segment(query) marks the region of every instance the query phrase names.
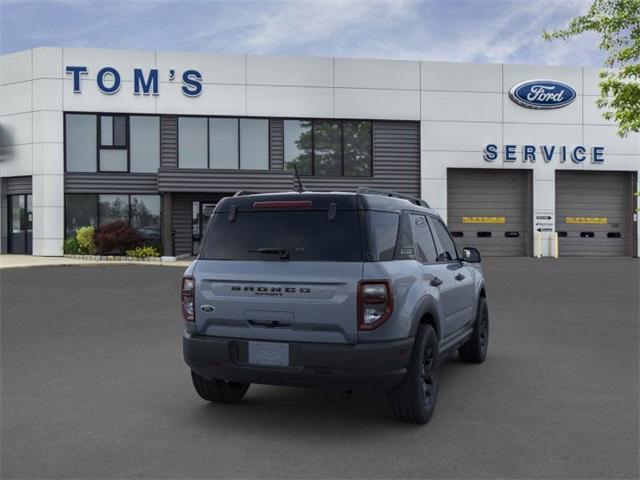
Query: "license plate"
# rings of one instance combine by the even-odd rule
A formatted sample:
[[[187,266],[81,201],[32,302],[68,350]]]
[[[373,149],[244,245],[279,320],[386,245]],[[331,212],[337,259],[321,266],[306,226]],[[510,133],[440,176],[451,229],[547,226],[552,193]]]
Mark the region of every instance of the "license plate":
[[[249,352],[249,363],[257,365],[280,366],[289,366],[289,344],[285,343],[263,342],[249,341],[248,354]]]

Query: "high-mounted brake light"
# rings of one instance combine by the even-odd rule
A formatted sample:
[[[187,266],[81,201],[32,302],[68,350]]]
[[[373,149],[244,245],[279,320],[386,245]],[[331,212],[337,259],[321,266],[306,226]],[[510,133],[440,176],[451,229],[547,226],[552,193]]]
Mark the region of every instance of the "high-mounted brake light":
[[[185,321],[195,321],[194,312],[195,312],[194,305],[194,289],[195,281],[193,277],[189,276],[185,276],[182,278],[181,295],[181,308],[183,317]]]
[[[389,280],[369,280],[365,281],[360,281],[358,285],[358,330],[372,330],[379,327],[382,324],[390,317],[393,310],[393,299],[391,286]]]
[[[290,201],[269,201],[253,202],[253,208],[271,208],[294,209],[298,209],[311,208],[313,204],[312,201],[304,200],[294,200]]]

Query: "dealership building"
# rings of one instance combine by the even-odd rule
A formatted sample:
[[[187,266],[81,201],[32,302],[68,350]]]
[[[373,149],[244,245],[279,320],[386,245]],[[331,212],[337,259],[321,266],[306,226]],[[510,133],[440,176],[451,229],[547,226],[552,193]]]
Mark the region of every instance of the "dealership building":
[[[424,198],[443,218],[460,245],[476,246],[486,255],[515,256],[637,256],[639,248],[638,210],[639,203],[640,134],[618,137],[616,125],[604,119],[596,106],[599,79],[597,68],[302,57],[286,57],[104,49],[38,48],[0,57],[0,179],[2,253],[63,256],[63,243],[78,227],[103,225],[120,219],[130,223],[151,244],[157,245],[167,257],[197,253],[205,222],[219,199],[241,190],[259,192],[291,190],[295,165],[307,190],[353,190],[360,186],[391,190]]]

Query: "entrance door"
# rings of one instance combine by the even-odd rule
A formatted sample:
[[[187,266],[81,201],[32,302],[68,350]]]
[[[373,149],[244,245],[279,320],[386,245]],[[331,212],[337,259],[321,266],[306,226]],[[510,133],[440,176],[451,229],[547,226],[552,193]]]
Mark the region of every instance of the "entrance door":
[[[9,212],[8,219],[9,225],[8,248],[8,252],[14,254],[32,254],[32,194],[21,194],[19,195],[8,195],[8,202]]]
[[[209,220],[215,208],[216,203],[194,201],[192,204],[192,254],[197,255],[200,248],[202,238],[205,232]]]

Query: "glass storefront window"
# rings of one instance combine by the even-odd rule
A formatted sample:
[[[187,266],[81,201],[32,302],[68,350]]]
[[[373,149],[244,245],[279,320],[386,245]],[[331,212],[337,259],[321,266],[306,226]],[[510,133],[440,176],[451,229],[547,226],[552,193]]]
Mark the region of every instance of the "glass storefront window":
[[[131,217],[130,222],[131,226],[139,232],[144,239],[146,244],[160,244],[161,238],[161,204],[159,195],[131,195],[130,201],[131,211]]]
[[[81,227],[88,226],[97,227],[97,195],[93,194],[69,194],[65,196],[65,214],[66,236],[74,235],[76,230]]]
[[[131,116],[129,120],[130,124],[130,168],[131,172],[144,173],[156,173],[159,167],[160,161],[160,121],[158,116]]]
[[[311,121],[305,120],[284,120],[284,161],[285,169],[290,170],[294,170],[294,165],[297,166],[298,172],[302,175],[312,175],[312,165],[311,161],[312,155],[312,134]]]
[[[341,121],[314,121],[313,126],[314,156],[314,174],[324,176],[341,176],[341,171],[342,145],[341,138]]]
[[[129,197],[126,195],[104,195],[99,195],[98,212],[99,224],[104,225],[119,220],[129,221]]]
[[[100,154],[100,170],[106,172],[127,172],[127,151],[123,149],[101,149]]]
[[[96,148],[97,138],[97,119],[96,115],[82,114],[66,114],[65,119],[65,130],[66,136],[65,140],[66,170],[70,172],[95,172],[97,168]]]
[[[180,168],[208,168],[208,154],[207,135],[208,125],[207,118],[195,117],[178,117],[178,163]]]
[[[238,150],[239,146],[238,135],[238,118],[209,118],[209,142],[210,168],[229,169],[238,169]]]
[[[240,119],[240,169],[257,169],[264,170],[269,168],[269,121],[265,119]]]
[[[344,176],[371,176],[372,152],[371,121],[343,121],[343,128],[344,162]]]

